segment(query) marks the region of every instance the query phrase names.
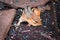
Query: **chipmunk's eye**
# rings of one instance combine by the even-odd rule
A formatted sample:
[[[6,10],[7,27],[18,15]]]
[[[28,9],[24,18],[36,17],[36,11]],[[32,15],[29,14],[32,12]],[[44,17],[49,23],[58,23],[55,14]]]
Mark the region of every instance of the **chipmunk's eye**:
[[[37,21],[33,21],[34,24],[39,23]]]

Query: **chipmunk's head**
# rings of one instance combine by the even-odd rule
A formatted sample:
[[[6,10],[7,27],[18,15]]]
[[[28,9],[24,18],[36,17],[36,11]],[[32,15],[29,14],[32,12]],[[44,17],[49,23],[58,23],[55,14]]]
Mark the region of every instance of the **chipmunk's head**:
[[[41,12],[38,8],[34,8],[32,9],[33,13],[32,19],[33,21],[32,22],[33,24],[31,25],[38,26],[42,25],[42,24],[40,16]]]

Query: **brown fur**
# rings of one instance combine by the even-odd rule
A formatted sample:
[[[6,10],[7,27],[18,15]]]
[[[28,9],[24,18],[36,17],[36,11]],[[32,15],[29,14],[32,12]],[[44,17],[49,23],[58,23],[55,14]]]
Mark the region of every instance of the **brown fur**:
[[[18,22],[17,25],[18,26],[21,24],[19,23],[23,21],[26,21],[30,24],[28,25],[37,26],[42,25],[41,19],[40,18],[40,14],[41,14],[39,9],[35,8],[33,8],[34,11],[31,15],[31,17],[27,17],[25,13],[24,12],[19,20],[20,22]]]

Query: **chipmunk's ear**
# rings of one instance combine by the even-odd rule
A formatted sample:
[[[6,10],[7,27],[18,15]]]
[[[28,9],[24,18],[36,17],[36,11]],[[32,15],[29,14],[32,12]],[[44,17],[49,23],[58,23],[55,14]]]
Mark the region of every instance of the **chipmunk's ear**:
[[[33,8],[33,12],[38,16],[40,16],[41,11],[37,8]]]

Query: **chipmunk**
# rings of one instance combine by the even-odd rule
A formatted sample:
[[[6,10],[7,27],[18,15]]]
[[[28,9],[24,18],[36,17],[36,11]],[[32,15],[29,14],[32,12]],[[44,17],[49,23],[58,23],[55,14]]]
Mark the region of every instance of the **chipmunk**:
[[[31,7],[26,7],[23,12],[21,17],[19,19],[19,23],[18,21],[17,26],[19,26],[21,22],[25,21],[28,22],[29,27],[30,25],[34,26],[38,26],[42,25],[41,18],[40,19],[41,14],[41,10],[37,8],[32,8],[31,10]]]
[[[18,21],[17,26],[19,26],[21,22],[26,21],[30,24],[27,25],[37,26],[42,25],[41,19],[40,18],[40,14],[41,14],[39,9],[35,8],[31,9],[29,6],[28,9],[26,7],[25,9],[22,14],[22,15],[19,19],[19,23]]]

